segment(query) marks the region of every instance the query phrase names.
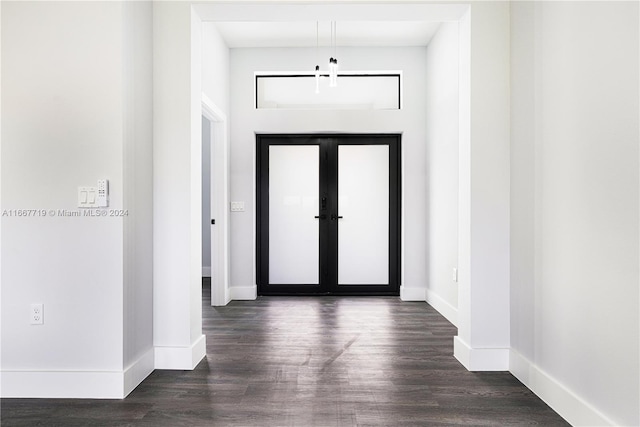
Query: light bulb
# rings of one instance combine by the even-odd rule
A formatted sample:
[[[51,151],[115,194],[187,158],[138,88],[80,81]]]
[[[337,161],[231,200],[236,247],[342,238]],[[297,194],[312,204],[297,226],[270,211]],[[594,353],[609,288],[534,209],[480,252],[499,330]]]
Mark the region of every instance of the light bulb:
[[[337,58],[334,58],[334,87],[337,86],[338,67],[338,62]]]
[[[332,57],[329,62],[330,83],[330,87],[336,87],[337,85],[337,70],[338,68],[337,59]]]

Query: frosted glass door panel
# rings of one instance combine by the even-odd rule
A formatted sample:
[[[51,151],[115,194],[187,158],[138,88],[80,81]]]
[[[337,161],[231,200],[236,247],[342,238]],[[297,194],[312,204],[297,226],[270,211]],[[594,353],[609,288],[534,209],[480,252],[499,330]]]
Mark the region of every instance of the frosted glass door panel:
[[[278,284],[319,284],[319,220],[314,218],[318,213],[319,183],[319,147],[315,145],[270,145],[269,150],[269,283]]]
[[[358,285],[362,284],[383,285],[389,284],[389,147],[385,145],[339,145],[338,150],[338,203],[339,215],[344,218],[338,220],[338,285]]]

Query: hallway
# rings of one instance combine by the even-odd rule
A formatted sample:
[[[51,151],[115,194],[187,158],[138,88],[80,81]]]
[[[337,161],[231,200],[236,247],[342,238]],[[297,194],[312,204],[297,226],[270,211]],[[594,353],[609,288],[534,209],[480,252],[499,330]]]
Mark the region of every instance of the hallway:
[[[393,297],[262,297],[255,301],[235,301],[224,307],[209,307],[210,287],[206,283],[203,287],[203,331],[207,337],[207,356],[194,371],[156,371],[124,400],[44,399],[2,399],[2,426],[113,426],[136,425],[171,426],[336,426],[531,425],[567,425],[564,420],[508,373],[470,373],[452,357],[452,338],[457,330],[426,303],[404,303]]]

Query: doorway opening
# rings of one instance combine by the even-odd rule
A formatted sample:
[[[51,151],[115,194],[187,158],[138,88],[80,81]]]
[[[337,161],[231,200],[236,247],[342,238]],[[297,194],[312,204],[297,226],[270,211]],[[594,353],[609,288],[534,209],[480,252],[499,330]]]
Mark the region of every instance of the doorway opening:
[[[202,226],[202,275],[205,282],[210,280],[211,288],[211,306],[224,306],[230,301],[229,290],[229,222],[227,206],[229,205],[229,185],[228,181],[229,159],[227,124],[226,115],[209,99],[203,95],[202,100]]]
[[[211,150],[211,143],[213,131],[213,124],[204,114],[202,117],[202,273],[203,281],[211,281],[212,251],[211,230],[210,223],[212,226],[215,220],[212,216],[211,211],[211,165],[212,161]]]
[[[376,134],[322,134],[318,135],[256,135],[257,181],[256,265],[259,295],[399,295],[400,273],[400,198],[401,194],[400,163],[400,135]]]

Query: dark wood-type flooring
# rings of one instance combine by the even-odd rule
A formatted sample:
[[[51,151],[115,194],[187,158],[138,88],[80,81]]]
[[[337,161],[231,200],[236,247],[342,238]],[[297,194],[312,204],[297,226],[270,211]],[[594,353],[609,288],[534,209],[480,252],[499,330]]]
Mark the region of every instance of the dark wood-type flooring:
[[[402,302],[397,297],[261,297],[254,301],[231,302],[227,307],[209,307],[210,287],[203,285],[203,332],[207,337],[207,357],[192,371],[156,371],[124,400],[44,399],[2,399],[0,416],[2,426],[118,426],[135,425],[164,426],[358,426],[534,425],[551,426],[568,424],[509,373],[473,373],[466,371],[452,355],[455,328],[426,303]]]

